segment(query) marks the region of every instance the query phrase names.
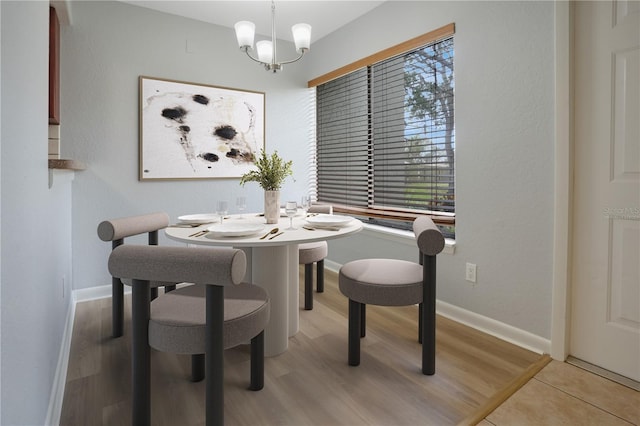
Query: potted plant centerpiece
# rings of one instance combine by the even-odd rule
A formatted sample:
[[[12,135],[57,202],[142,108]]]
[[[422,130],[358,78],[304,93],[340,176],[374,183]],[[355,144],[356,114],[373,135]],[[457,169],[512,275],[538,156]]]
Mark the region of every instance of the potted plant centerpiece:
[[[245,174],[241,177],[240,184],[243,185],[248,182],[257,182],[264,190],[264,212],[267,224],[278,223],[280,212],[280,188],[286,177],[293,174],[292,169],[292,161],[286,161],[281,158],[275,150],[269,157],[263,149],[260,155],[255,162],[256,170],[252,170]]]

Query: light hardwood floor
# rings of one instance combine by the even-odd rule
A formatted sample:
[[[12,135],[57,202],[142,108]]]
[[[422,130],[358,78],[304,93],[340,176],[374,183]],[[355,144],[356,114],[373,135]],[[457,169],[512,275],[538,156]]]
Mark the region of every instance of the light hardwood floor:
[[[362,341],[362,361],[360,367],[348,367],[347,362],[347,300],[338,291],[336,273],[326,271],[325,293],[315,293],[314,311],[300,311],[300,332],[290,339],[288,352],[265,360],[265,388],[257,393],[247,390],[249,375],[249,347],[243,346],[225,351],[225,422],[230,425],[444,425],[481,423],[485,425],[530,424],[555,424],[551,417],[540,417],[538,408],[529,404],[532,400],[542,403],[544,412],[559,411],[558,407],[574,405],[565,402],[567,395],[601,414],[606,413],[616,421],[637,423],[637,392],[625,393],[609,382],[591,378],[582,379],[590,384],[593,391],[603,387],[612,395],[620,395],[616,402],[602,403],[601,409],[596,399],[579,384],[572,397],[571,385],[564,384],[556,366],[567,364],[552,362],[540,372],[549,359],[442,317],[437,318],[437,355],[435,376],[425,376],[420,373],[420,346],[417,342],[417,307],[368,307],[367,337]],[[125,337],[112,339],[110,298],[77,304],[61,421],[61,425],[130,425],[130,337],[129,328],[130,298],[126,297]],[[190,357],[152,351],[152,424],[157,425],[204,425],[204,383],[189,383]],[[587,420],[610,418],[587,415]],[[557,400],[554,391],[563,394]],[[500,406],[515,391],[515,395]]]

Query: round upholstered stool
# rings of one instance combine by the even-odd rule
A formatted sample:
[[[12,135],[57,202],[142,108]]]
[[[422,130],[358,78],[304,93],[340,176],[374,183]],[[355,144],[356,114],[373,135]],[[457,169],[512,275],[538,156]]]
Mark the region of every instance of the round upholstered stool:
[[[320,293],[324,292],[324,260],[328,253],[328,246],[326,241],[319,241],[321,242],[305,243],[299,245],[299,265],[305,265],[304,279],[305,277],[305,310],[313,310],[313,264],[316,263],[316,291]],[[333,210],[331,205],[327,204],[312,204],[308,210],[308,214],[332,214]]]
[[[414,221],[413,226],[416,242],[420,252],[420,263],[394,259],[364,259],[348,262],[339,269],[339,289],[349,300],[349,314],[348,353],[349,365],[356,366],[360,364],[360,338],[365,336],[366,305],[395,306],[419,305],[419,340],[422,344],[422,374],[435,374],[435,323],[436,255],[444,249],[444,236],[429,217],[419,217]]]
[[[339,280],[339,289],[348,298],[361,303],[385,306],[403,306],[422,303],[422,297],[423,269],[421,265],[408,261],[389,259],[363,259],[349,262],[340,269]]]
[[[328,253],[328,246],[326,241],[299,244],[299,264],[305,265],[305,310],[313,310],[313,264],[316,263],[316,291],[320,292],[324,292],[324,259]]]
[[[205,285],[189,285],[160,296],[151,303],[149,327],[149,345],[158,350],[171,353],[196,355],[205,353],[206,310]],[[263,389],[263,355],[254,354],[254,344],[264,344],[253,340],[257,336],[262,337],[262,333],[269,320],[269,301],[267,293],[259,286],[246,283],[224,287],[224,311],[223,344],[225,350],[251,340],[251,390]],[[201,363],[192,362],[193,380],[201,380],[204,376],[204,358]]]

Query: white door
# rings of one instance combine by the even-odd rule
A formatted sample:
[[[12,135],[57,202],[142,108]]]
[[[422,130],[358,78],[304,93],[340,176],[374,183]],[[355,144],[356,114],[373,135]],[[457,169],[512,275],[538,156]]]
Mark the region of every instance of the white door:
[[[575,357],[640,382],[640,6],[640,1],[609,1],[583,1],[575,3],[574,88],[574,191],[572,241],[572,303],[570,353]]]

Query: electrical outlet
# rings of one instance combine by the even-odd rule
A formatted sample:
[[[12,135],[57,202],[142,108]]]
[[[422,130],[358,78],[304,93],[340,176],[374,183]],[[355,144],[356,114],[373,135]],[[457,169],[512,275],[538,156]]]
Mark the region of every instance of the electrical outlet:
[[[466,263],[466,280],[471,282],[474,283],[476,282],[476,264],[470,263]]]

